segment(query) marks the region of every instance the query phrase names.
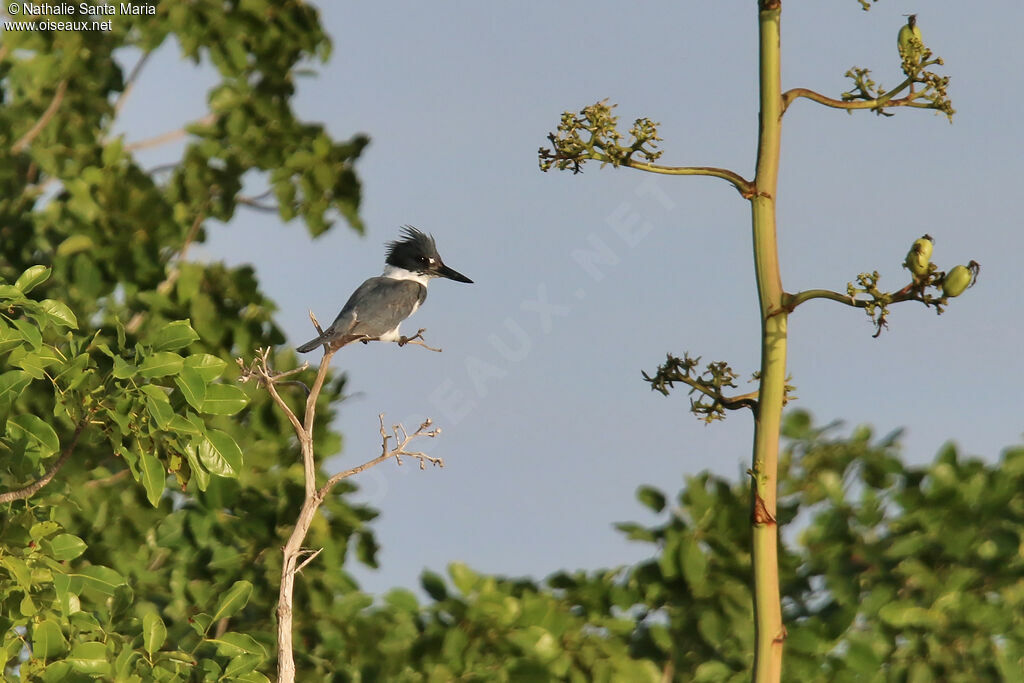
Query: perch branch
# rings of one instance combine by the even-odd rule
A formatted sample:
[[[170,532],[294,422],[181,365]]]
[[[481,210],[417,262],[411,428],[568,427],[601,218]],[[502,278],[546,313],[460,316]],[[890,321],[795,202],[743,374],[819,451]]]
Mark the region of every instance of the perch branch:
[[[17,490],[7,492],[0,494],[0,504],[29,498],[49,483],[74,452],[80,436],[84,430],[92,413],[90,412],[81,418],[76,425],[73,435],[58,460],[52,464],[40,478],[28,485]]]
[[[46,109],[34,125],[18,140],[11,146],[11,154],[18,154],[28,147],[35,138],[40,134],[56,113],[66,93],[67,85],[67,80],[62,80],[58,85],[53,97]]]
[[[382,445],[381,455],[361,465],[333,475],[323,486],[317,488],[313,438],[316,402],[323,388],[330,362],[337,349],[325,348],[325,352],[313,384],[308,393],[302,422],[281,397],[275,385],[283,378],[297,371],[277,373],[272,370],[269,363],[270,349],[259,349],[249,366],[241,359],[236,360],[242,370],[238,381],[255,380],[265,388],[292,425],[299,442],[304,470],[305,496],[294,527],[282,550],[283,558],[277,611],[278,623],[278,683],[294,683],[296,673],[293,650],[293,600],[295,576],[321,552],[303,548],[303,543],[318,509],[332,489],[338,482],[392,458],[400,464],[403,456],[419,459],[421,470],[428,463],[443,467],[442,460],[417,451],[407,450],[413,439],[440,435],[440,428],[430,429],[431,420],[424,421],[416,431],[410,434],[400,425],[394,425],[390,436],[384,428],[383,413],[379,416]],[[310,313],[311,320],[320,335],[322,330],[314,315]]]
[[[173,130],[156,136],[125,145],[125,151],[130,152],[159,146],[182,138],[188,133],[184,127],[179,129]],[[217,118],[216,114],[210,113],[194,122],[194,125],[207,125],[213,123]]]

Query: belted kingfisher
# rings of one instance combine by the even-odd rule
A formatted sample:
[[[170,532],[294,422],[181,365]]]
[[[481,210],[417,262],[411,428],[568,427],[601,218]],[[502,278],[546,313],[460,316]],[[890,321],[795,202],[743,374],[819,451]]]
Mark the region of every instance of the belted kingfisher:
[[[437,250],[433,237],[407,224],[402,230],[402,238],[388,244],[383,275],[368,279],[354,291],[332,324],[318,337],[298,347],[297,352],[306,353],[326,343],[333,351],[355,341],[400,341],[399,327],[401,322],[413,314],[426,299],[428,282],[431,278],[443,277],[468,284],[473,281],[444,264]]]

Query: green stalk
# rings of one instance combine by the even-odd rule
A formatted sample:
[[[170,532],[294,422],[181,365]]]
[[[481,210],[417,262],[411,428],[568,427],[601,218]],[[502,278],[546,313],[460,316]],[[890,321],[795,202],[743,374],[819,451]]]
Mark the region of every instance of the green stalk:
[[[755,683],[777,683],[780,679],[785,630],[782,623],[778,569],[777,478],[781,415],[785,389],[787,325],[777,251],[775,207],[783,106],[780,77],[780,0],[759,0],[759,72],[760,94],[759,138],[754,195],[751,199],[753,243],[762,330],[762,352],[758,410],[756,414],[753,453],[752,503],[755,629],[756,637],[754,679]]]

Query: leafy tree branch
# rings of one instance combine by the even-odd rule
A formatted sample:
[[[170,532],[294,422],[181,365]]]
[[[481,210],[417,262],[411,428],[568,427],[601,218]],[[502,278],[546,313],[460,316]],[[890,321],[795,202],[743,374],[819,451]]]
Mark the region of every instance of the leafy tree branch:
[[[29,498],[49,483],[74,452],[80,436],[87,426],[92,413],[90,412],[80,418],[70,439],[59,457],[46,471],[41,477],[30,484],[16,490],[0,493],[0,505],[16,500],[21,500]]]

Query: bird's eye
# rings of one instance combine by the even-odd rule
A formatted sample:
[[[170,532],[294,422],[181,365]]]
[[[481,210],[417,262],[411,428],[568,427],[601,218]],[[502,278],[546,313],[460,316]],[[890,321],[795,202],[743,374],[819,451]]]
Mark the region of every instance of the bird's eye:
[[[430,262],[432,260],[425,256],[420,256],[416,258],[420,263],[424,263],[425,264]]]

